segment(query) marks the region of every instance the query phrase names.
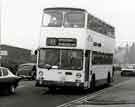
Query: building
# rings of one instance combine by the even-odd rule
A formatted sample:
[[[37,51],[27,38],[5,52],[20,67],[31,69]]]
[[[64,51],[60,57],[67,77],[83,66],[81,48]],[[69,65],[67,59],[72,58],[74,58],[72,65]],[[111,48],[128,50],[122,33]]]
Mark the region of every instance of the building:
[[[19,64],[21,64],[30,62],[34,62],[33,58],[34,58],[31,54],[31,50],[17,47],[6,45],[2,45],[4,44],[0,45],[0,50],[4,50],[7,51],[7,55],[3,56],[0,57],[0,62],[1,66],[3,66],[7,67],[14,73],[15,73]]]

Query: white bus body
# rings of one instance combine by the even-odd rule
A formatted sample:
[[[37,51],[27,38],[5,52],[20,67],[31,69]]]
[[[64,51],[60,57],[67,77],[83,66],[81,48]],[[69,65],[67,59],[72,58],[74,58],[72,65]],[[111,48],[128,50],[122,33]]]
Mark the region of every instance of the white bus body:
[[[112,76],[113,55],[115,46],[114,31],[113,26],[112,28],[108,30],[112,30],[113,34],[108,33],[108,35],[95,31],[89,28],[88,27],[88,23],[89,19],[88,18],[89,14],[87,11],[79,9],[71,8],[48,8],[43,11],[48,14],[49,12],[55,16],[55,11],[61,12],[62,10],[62,15],[66,15],[66,12],[72,13],[72,14],[67,17],[73,17],[73,11],[74,12],[81,14],[80,13],[84,14],[84,25],[83,27],[79,24],[81,27],[77,27],[77,25],[71,27],[67,26],[67,22],[61,21],[63,22],[61,23],[66,23],[64,27],[63,25],[59,26],[41,26],[41,33],[39,39],[39,47],[37,53],[37,75],[36,79],[37,81],[36,85],[39,86],[44,86],[49,88],[64,87],[79,87],[87,89],[88,88],[92,88],[103,80],[106,82],[110,83]],[[62,20],[64,20],[67,18],[64,16],[65,19]],[[107,27],[110,25],[106,25]],[[54,20],[56,20],[55,17]],[[43,25],[43,20],[42,22]],[[106,32],[108,31],[103,31]],[[108,37],[111,36],[113,37]]]

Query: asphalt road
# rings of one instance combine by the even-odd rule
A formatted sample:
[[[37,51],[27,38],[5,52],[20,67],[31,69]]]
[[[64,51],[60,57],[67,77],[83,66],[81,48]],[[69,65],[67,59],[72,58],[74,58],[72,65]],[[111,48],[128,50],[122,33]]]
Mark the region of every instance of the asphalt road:
[[[16,94],[14,95],[10,95],[0,94],[0,107],[55,107],[62,104],[76,99],[87,95],[90,94],[94,93],[104,88],[107,88],[107,86],[98,87],[95,91],[91,92],[72,90],[58,90],[54,92],[49,91],[47,88],[43,88],[35,87],[35,82],[33,81],[21,81],[17,89],[16,90]],[[113,84],[116,84],[120,82],[129,79],[126,77],[120,77],[119,74],[116,74],[115,80]]]
[[[113,106],[118,107],[135,107],[135,78],[133,77],[128,77],[130,78],[126,81],[120,83],[114,86],[98,92],[92,95],[86,97],[80,100],[77,100],[69,104],[68,102],[68,107],[115,107]]]

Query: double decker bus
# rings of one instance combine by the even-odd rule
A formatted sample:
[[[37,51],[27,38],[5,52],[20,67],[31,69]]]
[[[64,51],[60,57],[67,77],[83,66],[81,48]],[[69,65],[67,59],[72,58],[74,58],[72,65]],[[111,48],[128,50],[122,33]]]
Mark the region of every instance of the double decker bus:
[[[95,86],[106,83],[108,84],[111,82],[113,75],[112,71],[113,61],[113,56],[115,45],[114,27],[113,27],[99,19],[95,17],[83,9],[75,8],[60,8],[45,8],[43,11],[42,23],[41,28],[41,33],[39,39],[39,47],[37,51],[37,63],[36,82],[36,86],[41,86],[47,87],[50,89],[54,89],[58,87],[73,87],[87,89],[94,89]]]

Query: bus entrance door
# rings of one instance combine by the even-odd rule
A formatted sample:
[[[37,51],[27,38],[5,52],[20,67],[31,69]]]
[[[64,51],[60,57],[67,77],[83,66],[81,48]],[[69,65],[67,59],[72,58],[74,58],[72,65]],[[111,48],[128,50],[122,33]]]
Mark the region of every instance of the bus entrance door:
[[[89,71],[90,59],[90,51],[88,50],[86,50],[85,55],[85,77],[86,87],[88,87],[89,75]]]

